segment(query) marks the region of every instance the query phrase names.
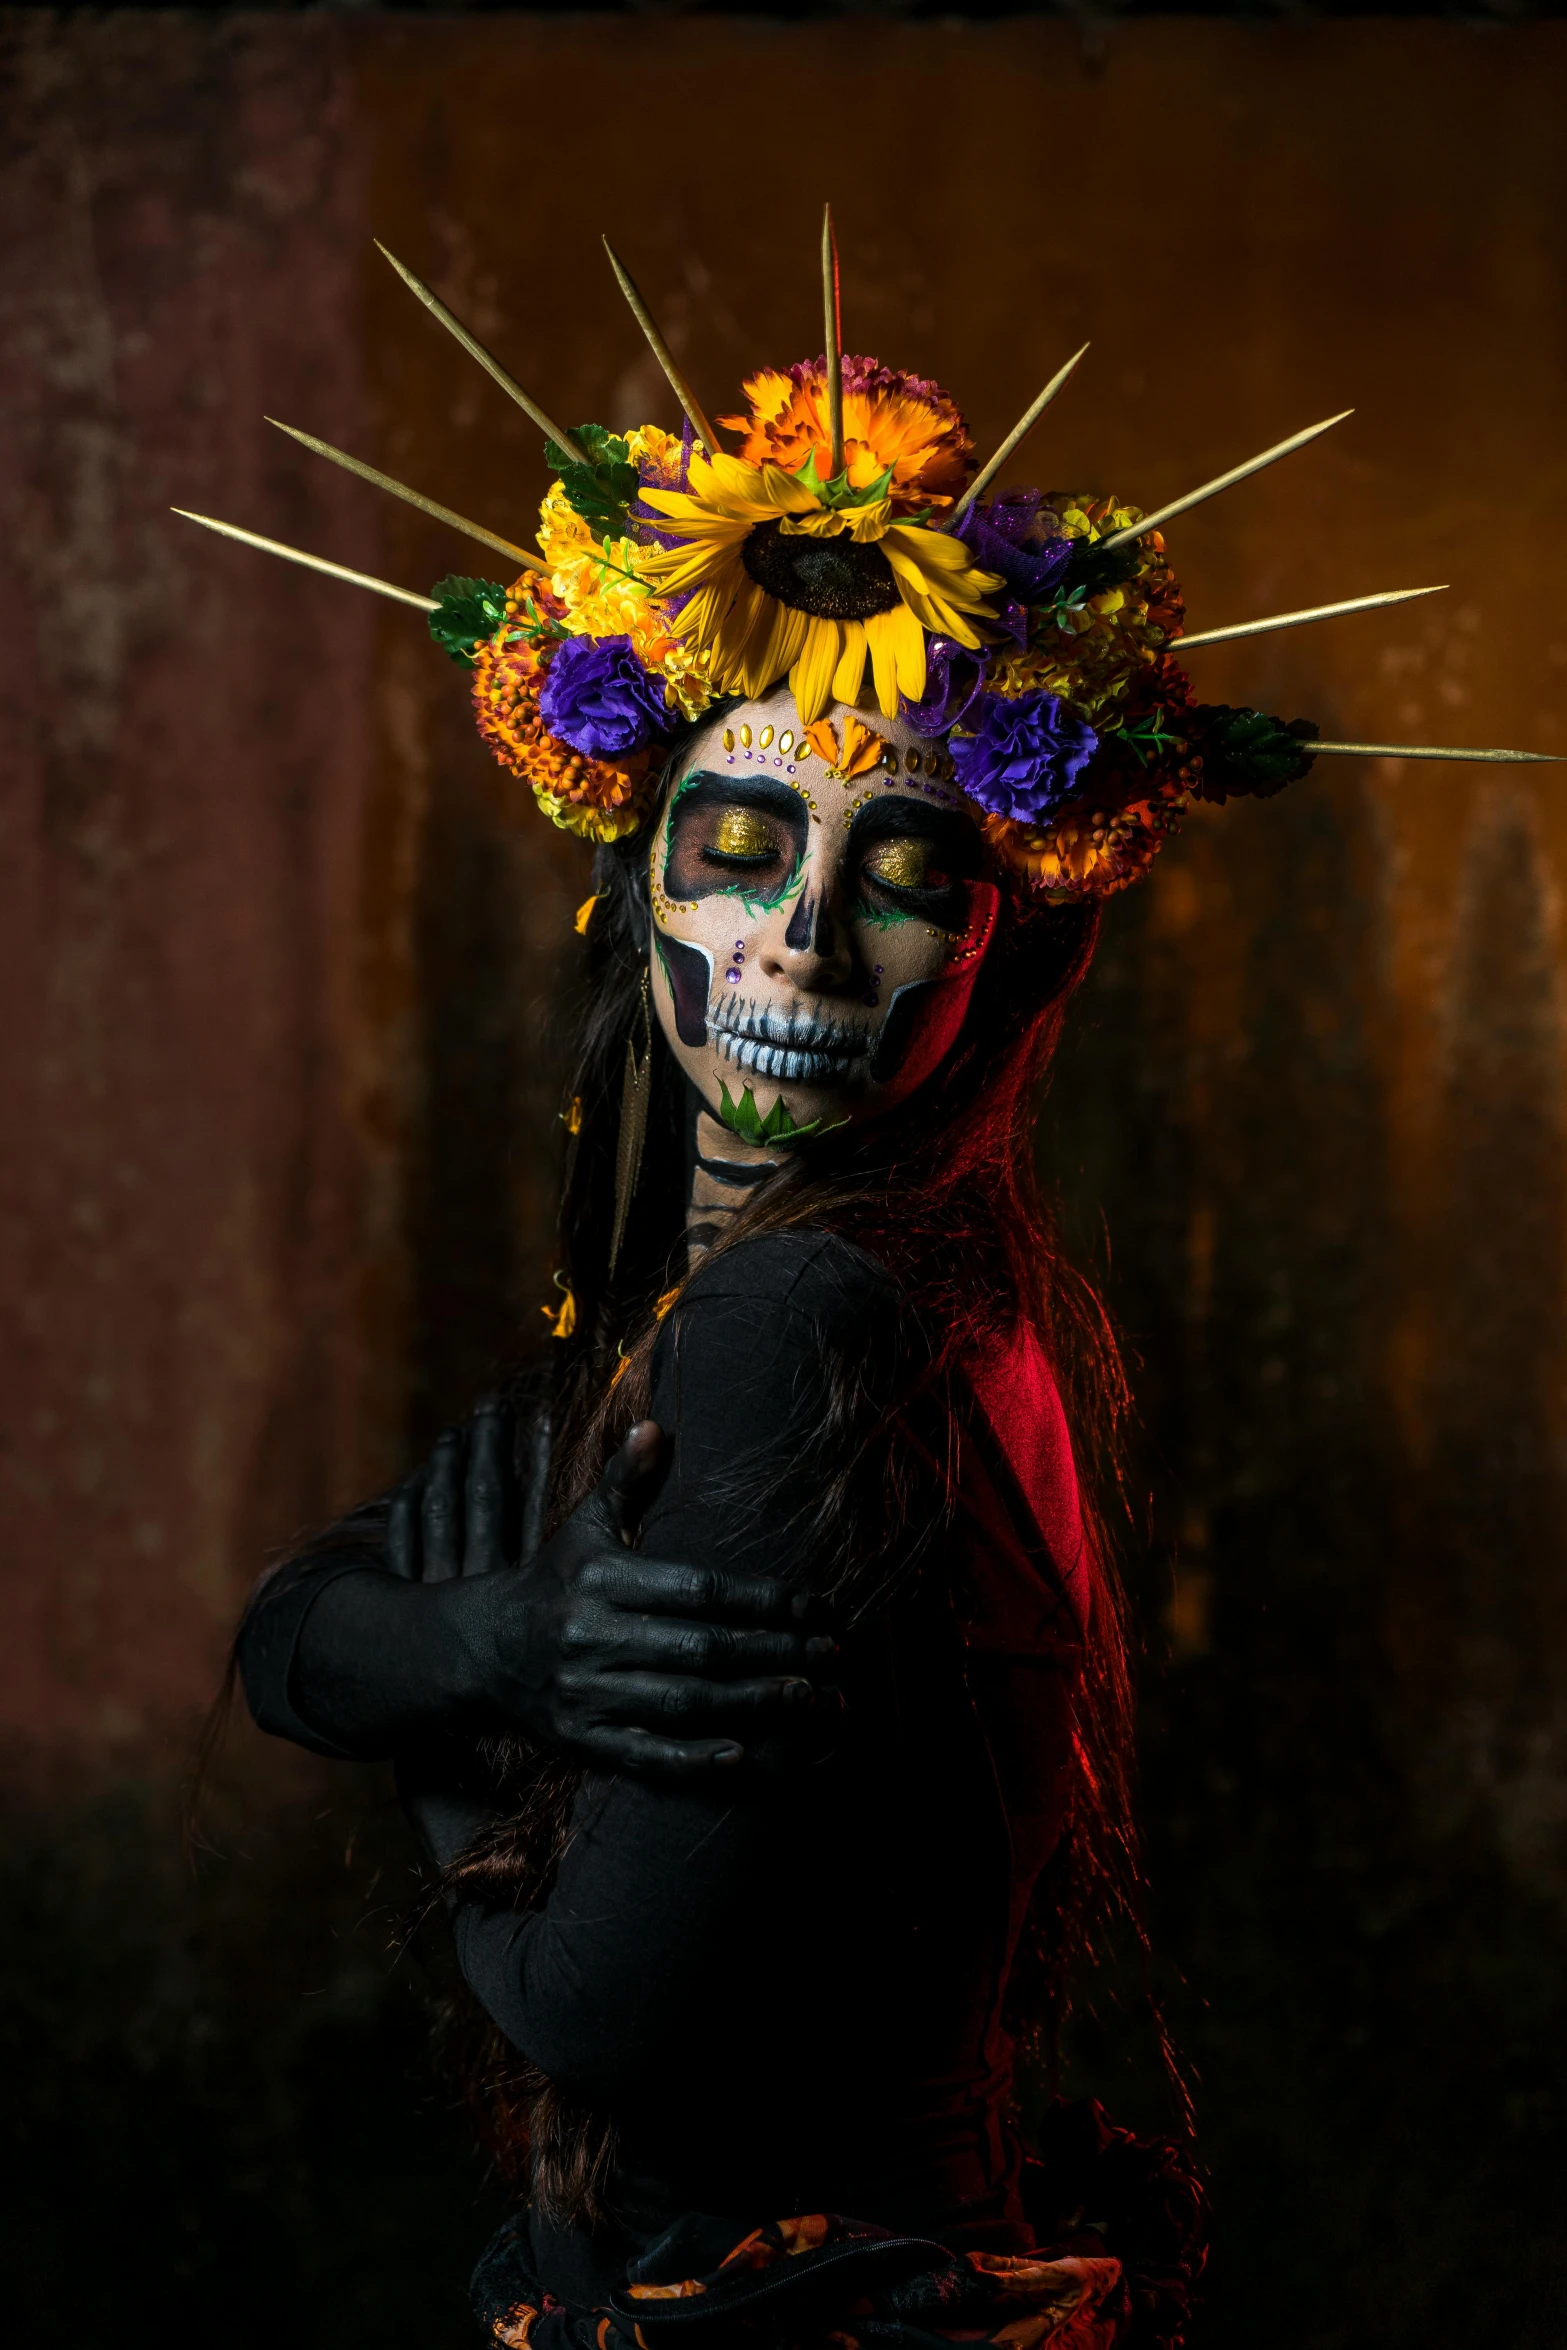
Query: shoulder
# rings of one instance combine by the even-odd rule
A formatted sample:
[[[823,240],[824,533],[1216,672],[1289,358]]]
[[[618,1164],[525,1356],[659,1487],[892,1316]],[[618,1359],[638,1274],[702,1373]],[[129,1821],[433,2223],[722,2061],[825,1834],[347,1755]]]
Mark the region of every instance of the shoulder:
[[[829,1332],[853,1336],[863,1333],[867,1315],[878,1319],[897,1314],[903,1302],[900,1287],[889,1269],[856,1244],[831,1233],[790,1231],[757,1235],[719,1252],[702,1264],[683,1289],[675,1311],[678,1316],[710,1306],[745,1306],[805,1318]]]
[[[704,1389],[716,1382],[733,1404],[741,1391],[768,1398],[782,1409],[820,1391],[832,1362],[853,1362],[865,1373],[875,1364],[895,1365],[907,1353],[909,1324],[900,1289],[890,1272],[865,1250],[830,1233],[794,1231],[758,1235],[717,1252],[700,1266],[682,1290],[661,1329],[652,1364],[655,1386],[672,1379]]]

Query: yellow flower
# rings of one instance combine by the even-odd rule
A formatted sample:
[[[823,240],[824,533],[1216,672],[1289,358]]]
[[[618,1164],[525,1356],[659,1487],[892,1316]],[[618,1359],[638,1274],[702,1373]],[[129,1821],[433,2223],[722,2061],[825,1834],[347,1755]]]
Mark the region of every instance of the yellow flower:
[[[1057,695],[1076,713],[1103,733],[1122,719],[1127,703],[1145,701],[1147,687],[1160,672],[1168,639],[1178,631],[1185,611],[1158,532],[1136,542],[1136,570],[1126,582],[1105,589],[1036,628],[1025,646],[1000,651],[985,681],[992,690],[1010,698],[1041,687]],[[1141,509],[1114,498],[1095,499],[1078,493],[1049,492],[1046,498],[1067,538],[1094,541],[1141,520]]]
[[[594,637],[626,635],[646,667],[663,678],[671,706],[687,721],[700,716],[719,695],[704,657],[673,635],[661,602],[640,569],[649,551],[628,537],[599,544],[587,522],[568,504],[562,485],[555,482],[541,504],[538,544],[550,571],[550,585],[565,606],[564,621],[572,634]],[[627,434],[632,461],[653,464],[670,481],[678,480],[682,447],[678,437],[647,426]]]
[[[894,716],[901,695],[917,701],[926,689],[926,629],[974,649],[981,641],[977,628],[995,617],[983,598],[1002,581],[974,568],[961,541],[894,518],[888,499],[832,506],[817,489],[771,465],[757,467],[723,454],[691,460],[688,492],[646,490],[644,500],[666,518],[663,528],[689,543],[670,551],[642,550],[639,569],[664,595],[689,597],[670,626],[696,652],[706,654],[718,688],[758,699],[786,673],[803,721],[812,722],[834,700],[853,705],[860,696],[869,659],[879,707]]]

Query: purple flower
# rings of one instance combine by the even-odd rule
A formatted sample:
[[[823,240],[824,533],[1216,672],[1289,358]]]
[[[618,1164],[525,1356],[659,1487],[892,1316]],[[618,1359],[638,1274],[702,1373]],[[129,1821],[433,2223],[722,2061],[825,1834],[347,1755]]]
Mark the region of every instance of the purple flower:
[[[985,690],[971,703],[964,717],[968,732],[952,735],[948,745],[960,789],[989,813],[1033,824],[1052,814],[1073,796],[1080,773],[1096,751],[1098,738],[1091,727],[1068,712],[1058,696],[1038,688],[1012,700]]]
[[[976,506],[967,514],[957,533],[969,550],[977,568],[1000,574],[1014,599],[1026,605],[1047,601],[1057,588],[1069,562],[1073,542],[1062,536],[1041,536],[1039,517],[1044,498],[1038,490],[1020,490],[1005,493],[987,505]]]
[[[927,681],[925,693],[918,703],[902,698],[902,717],[918,732],[929,737],[942,736],[958,723],[983,686],[990,655],[988,648],[970,652],[944,637],[934,636],[927,639]]]
[[[608,760],[645,747],[653,738],[669,732],[673,724],[662,684],[645,669],[625,635],[600,638],[572,637],[558,645],[539,696],[540,714],[552,734],[586,756]]]

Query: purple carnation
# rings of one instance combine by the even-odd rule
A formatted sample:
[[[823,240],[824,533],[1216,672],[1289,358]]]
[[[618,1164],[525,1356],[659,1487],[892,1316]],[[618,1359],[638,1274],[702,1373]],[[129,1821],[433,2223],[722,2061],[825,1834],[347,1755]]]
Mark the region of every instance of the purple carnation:
[[[672,722],[662,683],[646,670],[625,635],[599,638],[569,637],[556,648],[539,696],[540,714],[551,733],[574,749],[595,759],[612,759],[645,747],[651,740],[670,731]]]
[[[1073,796],[1081,772],[1096,751],[1098,736],[1085,722],[1071,714],[1056,695],[1038,688],[1012,700],[986,690],[971,703],[964,719],[970,731],[952,736],[948,745],[959,786],[967,796],[988,812],[1013,820],[1036,823],[1052,814]]]

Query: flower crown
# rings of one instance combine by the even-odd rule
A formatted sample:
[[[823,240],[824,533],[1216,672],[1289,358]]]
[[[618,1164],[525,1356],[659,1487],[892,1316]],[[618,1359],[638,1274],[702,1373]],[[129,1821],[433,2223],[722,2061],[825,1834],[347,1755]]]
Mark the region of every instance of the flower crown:
[[[201,515],[190,520],[425,609],[435,641],[472,672],[476,725],[497,759],[528,782],[550,821],[588,840],[609,841],[640,829],[652,812],[670,740],[728,697],[759,699],[786,678],[803,726],[792,756],[855,775],[900,759],[872,725],[851,719],[841,741],[822,716],[833,702],[876,708],[947,744],[943,771],[971,799],[996,857],[1023,887],[1052,902],[1107,896],[1140,878],[1193,801],[1277,793],[1325,752],[1540,762],[1549,754],[1319,741],[1314,724],[1196,700],[1183,662],[1195,648],[1439,591],[1393,590],[1189,635],[1160,525],[1314,439],[1343,416],[1309,427],[1150,515],[1110,496],[1031,489],[984,494],[1084,357],[1063,366],[981,471],[962,414],[937,384],[841,351],[837,256],[829,213],[824,225],[825,355],[747,379],[744,410],[716,420],[740,445],[725,451],[623,266],[609,254],[622,288],[686,415],[680,436],[651,424],[619,433],[588,423],[563,432],[409,269],[386,255],[411,289],[537,423],[556,477],[542,503],[536,549],[520,548],[291,426],[292,437],[516,561],[511,584],[453,575],[425,598]]]

